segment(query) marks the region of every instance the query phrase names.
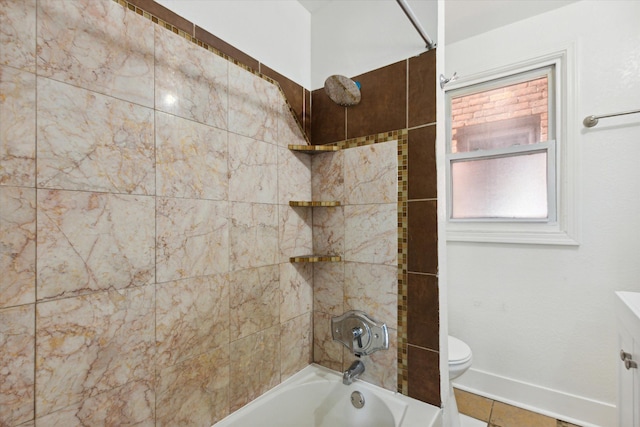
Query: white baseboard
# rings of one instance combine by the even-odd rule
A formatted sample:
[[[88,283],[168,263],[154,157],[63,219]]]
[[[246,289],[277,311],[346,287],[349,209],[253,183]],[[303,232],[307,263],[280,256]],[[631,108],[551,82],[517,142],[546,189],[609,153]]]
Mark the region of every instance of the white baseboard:
[[[585,427],[611,427],[617,425],[616,406],[611,404],[527,383],[471,368],[452,383],[456,388],[525,409]]]

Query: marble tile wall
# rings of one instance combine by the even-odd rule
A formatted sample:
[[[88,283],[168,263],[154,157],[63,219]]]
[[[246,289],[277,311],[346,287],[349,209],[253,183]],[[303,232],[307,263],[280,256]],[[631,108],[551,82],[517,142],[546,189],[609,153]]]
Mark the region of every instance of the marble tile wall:
[[[341,371],[347,368],[355,358],[345,347],[331,338],[330,318],[350,310],[362,310],[378,321],[385,322],[390,330],[390,349],[362,357],[366,369],[362,379],[391,390],[397,390],[397,319],[398,283],[397,278],[398,252],[397,235],[398,145],[396,140],[347,149],[338,152],[315,155],[312,159],[312,192],[314,200],[337,200],[342,203],[340,207],[315,208],[313,212],[313,244],[315,253],[341,255],[344,262],[314,264],[314,361],[327,367]]]
[[[311,252],[311,211],[287,206],[290,199],[311,199],[311,157],[290,152],[285,145],[306,143],[279,88],[258,75],[198,46],[111,0],[0,0],[0,278],[0,425],[210,425],[311,363],[312,352],[313,267],[288,263],[288,257]],[[362,241],[351,252],[370,258],[379,255]]]
[[[399,62],[352,77],[362,85],[362,100],[357,106],[345,107],[333,103],[322,88],[312,91],[313,110],[311,132],[312,144],[370,144],[393,133],[406,132],[407,141],[399,149],[399,176],[401,180],[397,195],[398,235],[398,390],[404,394],[437,406],[441,404],[439,368],[439,332],[437,224],[437,188],[435,155],[436,81],[435,49]],[[338,168],[330,173],[312,177],[314,188],[322,188],[326,195],[343,190],[338,180],[344,177],[335,171],[342,166],[327,159],[323,168],[327,171]],[[321,228],[325,241],[337,248],[341,245],[349,246],[340,235],[331,235]],[[337,213],[331,218],[323,219],[322,224],[329,224],[329,220],[339,220]],[[332,302],[322,296],[320,301],[331,306]],[[355,188],[349,196],[356,197],[360,188]],[[364,170],[345,167],[360,174]],[[335,194],[336,198],[347,196]]]

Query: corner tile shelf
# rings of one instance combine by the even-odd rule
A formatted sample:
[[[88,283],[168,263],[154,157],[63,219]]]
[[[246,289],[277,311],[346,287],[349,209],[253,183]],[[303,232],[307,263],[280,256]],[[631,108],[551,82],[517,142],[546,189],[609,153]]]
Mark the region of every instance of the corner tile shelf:
[[[340,151],[340,148],[336,146],[316,145],[288,145],[288,150],[310,154],[327,153]],[[328,262],[341,262],[342,260],[341,256],[327,255],[304,255],[291,257],[289,259],[291,263],[305,263]],[[290,201],[289,204],[292,207],[336,207],[342,204],[338,201]]]
[[[295,151],[310,154],[315,154],[340,151],[340,148],[336,146],[318,145],[288,145],[288,150]]]
[[[306,263],[327,262],[338,262],[342,261],[341,256],[323,255],[307,255],[303,256],[290,257],[290,263]]]
[[[292,207],[336,207],[342,204],[338,201],[290,201],[289,204]]]

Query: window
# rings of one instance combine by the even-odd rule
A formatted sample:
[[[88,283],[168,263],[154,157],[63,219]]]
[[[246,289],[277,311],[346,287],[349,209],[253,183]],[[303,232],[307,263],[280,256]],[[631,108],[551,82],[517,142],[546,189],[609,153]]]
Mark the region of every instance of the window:
[[[566,187],[568,174],[561,162],[567,154],[566,132],[559,132],[566,120],[566,112],[561,108],[566,97],[566,75],[563,69],[564,55],[559,55],[548,60],[486,76],[466,83],[462,81],[446,91],[448,124],[447,147],[447,207],[449,240],[573,244],[577,243],[570,237],[566,211],[571,210],[568,191]]]

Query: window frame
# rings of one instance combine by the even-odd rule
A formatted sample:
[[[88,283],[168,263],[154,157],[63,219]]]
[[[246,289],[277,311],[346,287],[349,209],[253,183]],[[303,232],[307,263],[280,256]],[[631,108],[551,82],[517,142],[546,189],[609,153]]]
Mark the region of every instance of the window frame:
[[[565,49],[460,79],[450,84],[445,88],[446,164],[445,168],[447,199],[446,220],[448,241],[568,245],[578,245],[578,224],[576,212],[577,181],[574,176],[578,173],[573,137],[575,80],[574,76],[574,47],[568,45]],[[550,105],[548,110],[549,122],[548,141],[543,142],[549,156],[547,164],[554,164],[552,171],[547,170],[549,185],[553,185],[553,193],[548,192],[549,217],[543,220],[502,218],[452,219],[451,162],[472,153],[483,156],[498,156],[505,153],[500,149],[458,153],[451,153],[451,104],[452,94],[459,96],[487,90],[524,80],[547,67],[553,67],[553,72],[548,81]],[[533,147],[543,148],[539,143],[521,147],[525,150],[537,151]],[[553,89],[553,102],[551,94]]]

